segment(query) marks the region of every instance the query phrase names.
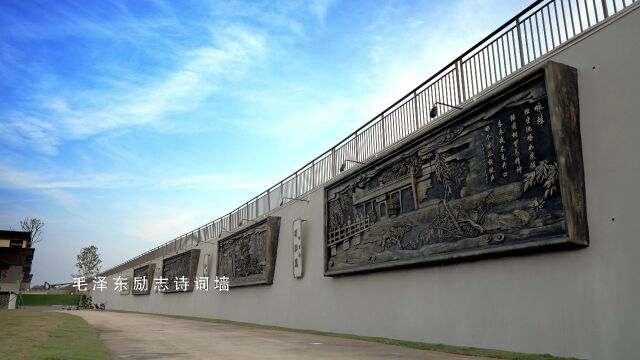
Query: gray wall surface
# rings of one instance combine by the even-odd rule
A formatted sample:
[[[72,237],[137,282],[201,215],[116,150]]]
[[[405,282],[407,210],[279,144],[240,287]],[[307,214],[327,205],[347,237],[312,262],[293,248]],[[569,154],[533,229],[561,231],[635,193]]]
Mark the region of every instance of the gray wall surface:
[[[548,58],[578,68],[580,116],[586,185],[586,199],[591,245],[584,249],[491,259],[447,265],[388,271],[334,278],[323,276],[323,218],[324,194],[322,188],[309,194],[310,203],[293,201],[269,214],[282,217],[273,285],[235,288],[228,292],[217,291],[164,294],[153,292],[147,296],[120,295],[111,290],[93,293],[94,301],[105,301],[110,309],[205,317],[280,326],[438,343],[597,359],[637,359],[637,344],[640,339],[640,266],[637,258],[640,253],[640,222],[637,218],[639,197],[636,187],[640,179],[640,162],[637,149],[640,120],[638,114],[640,74],[640,10],[634,5],[634,10],[587,34]],[[292,221],[299,217],[303,218],[304,278],[295,280],[292,273]],[[202,243],[198,275],[202,275],[204,254],[212,254],[211,268],[215,270],[216,246]],[[154,261],[161,268],[162,258]],[[132,269],[122,274],[131,277]]]
[[[7,279],[0,279],[0,291],[19,291],[22,282],[23,276],[23,267],[21,266],[13,265],[8,268]]]

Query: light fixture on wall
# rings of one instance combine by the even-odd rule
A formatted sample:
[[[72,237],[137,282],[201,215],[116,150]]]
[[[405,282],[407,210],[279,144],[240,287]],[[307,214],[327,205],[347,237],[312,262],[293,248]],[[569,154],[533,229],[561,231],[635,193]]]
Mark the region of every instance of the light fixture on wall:
[[[253,223],[257,222],[257,220],[249,219],[240,219],[238,222],[238,226],[242,226],[243,225],[247,222],[251,222]]]
[[[281,205],[282,207],[285,202],[285,200],[289,200],[296,201],[306,202],[309,203],[309,201],[308,199],[296,198],[283,197],[280,203],[280,207]]]
[[[438,104],[446,106],[460,110],[462,110],[462,108],[448,104],[440,102],[435,102],[433,106],[430,110],[430,112],[429,114],[432,119],[438,116],[438,110],[437,106]]]
[[[361,164],[366,164],[363,162],[351,160],[345,159],[342,163],[339,170],[340,170],[340,172],[344,171],[346,168],[346,166],[347,162],[351,162]]]

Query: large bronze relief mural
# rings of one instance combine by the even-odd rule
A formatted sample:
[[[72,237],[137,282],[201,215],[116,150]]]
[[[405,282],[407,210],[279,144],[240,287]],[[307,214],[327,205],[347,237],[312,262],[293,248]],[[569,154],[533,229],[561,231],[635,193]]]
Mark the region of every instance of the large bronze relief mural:
[[[195,278],[197,274],[198,263],[200,254],[200,249],[194,249],[189,251],[170,257],[164,259],[162,269],[162,278],[167,279],[167,283],[162,288],[164,293],[181,292],[193,291]]]
[[[233,235],[218,242],[218,252],[217,275],[229,277],[229,287],[255,285],[272,284],[275,266],[280,224],[280,217],[269,216],[264,220],[255,224],[239,233]]]
[[[588,245],[588,238],[584,197],[584,182],[578,116],[577,79],[576,70],[557,63],[548,63],[543,70],[511,87],[500,95],[463,113],[458,119],[433,128],[424,135],[387,156],[365,166],[362,171],[326,187],[326,252],[325,275],[331,275],[434,262],[440,262],[484,255],[566,245]]]

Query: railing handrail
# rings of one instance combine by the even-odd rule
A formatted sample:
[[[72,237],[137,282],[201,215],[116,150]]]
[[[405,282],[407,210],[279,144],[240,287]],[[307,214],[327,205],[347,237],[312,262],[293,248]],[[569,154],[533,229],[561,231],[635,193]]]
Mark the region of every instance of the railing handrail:
[[[368,131],[375,132],[375,126],[380,122],[382,126],[382,146],[368,153],[362,160],[382,151],[392,144],[412,134],[420,128],[420,115],[424,116],[425,104],[435,104],[446,99],[453,105],[459,105],[473,96],[486,90],[514,72],[534,63],[564,43],[632,5],[639,0],[622,0],[622,6],[618,9],[616,0],[600,0],[600,9],[596,4],[596,0],[591,0],[593,5],[590,9],[589,0],[574,0],[580,27],[576,30],[575,18],[572,12],[574,4],[569,0],[567,7],[571,18],[565,16],[565,0],[535,0],[528,6],[439,70],[334,145],[283,179],[227,214],[223,215],[216,219],[111,268],[103,273],[113,272],[117,269],[122,269],[124,265],[133,265],[139,259],[151,253],[195,234],[199,237],[201,230],[213,226],[212,232],[216,233],[216,222],[222,230],[222,222],[226,221],[227,231],[237,228],[239,220],[251,219],[250,206],[255,206],[254,219],[278,207],[271,203],[272,194],[280,193],[281,201],[285,196],[285,186],[294,188],[293,197],[299,196],[313,190],[336,176],[337,156],[343,156],[342,160],[346,159],[344,152],[351,147],[355,150],[355,160],[360,160],[358,152],[360,135],[365,135]],[[414,128],[401,124],[395,129],[386,129],[385,124],[389,116],[403,117],[395,113],[407,105],[413,105]],[[311,185],[301,192],[300,175],[311,170]],[[315,165],[320,165],[330,168],[328,172],[316,172]],[[266,199],[266,210],[260,214],[260,199]],[[375,148],[381,145],[370,139],[365,145]],[[547,27],[544,12],[546,8],[550,34],[546,33]],[[560,16],[564,23],[564,41],[561,32]],[[558,44],[556,46],[553,28],[556,26]],[[554,6],[555,23],[551,17],[551,5]],[[587,19],[587,25],[583,27],[582,20],[584,14]],[[539,14],[542,19],[542,32],[538,21]],[[318,174],[325,179],[315,183]],[[543,36],[545,51],[542,51],[541,35]],[[567,26],[568,19],[571,23],[571,35]],[[591,25],[591,12],[596,19]],[[496,56],[503,55],[496,65]],[[387,140],[387,133],[396,140]],[[603,19],[598,20],[599,8]],[[241,219],[237,218],[242,213],[246,215]],[[329,159],[331,164],[321,164]],[[500,48],[494,47],[501,40]],[[562,11],[561,17],[558,11],[558,5]],[[583,2],[583,8],[579,6],[579,1]],[[450,75],[455,75],[454,79],[448,79]],[[511,33],[514,29],[518,30],[516,34]],[[548,42],[553,43],[550,50]],[[518,41],[517,48],[515,43],[516,37]],[[505,37],[507,50],[505,54]],[[375,133],[370,136],[375,139]],[[536,21],[534,26],[532,18]]]

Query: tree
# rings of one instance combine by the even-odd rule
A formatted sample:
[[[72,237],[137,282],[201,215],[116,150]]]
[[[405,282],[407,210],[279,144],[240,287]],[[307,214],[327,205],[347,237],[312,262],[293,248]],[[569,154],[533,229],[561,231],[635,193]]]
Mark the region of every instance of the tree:
[[[41,241],[43,232],[44,222],[37,218],[31,218],[27,217],[20,221],[21,227],[23,231],[31,232],[31,243],[33,244],[37,243]]]
[[[98,248],[92,245],[81,249],[80,253],[77,256],[77,260],[76,267],[78,271],[77,274],[72,274],[72,277],[76,278],[83,277],[87,278],[91,278],[95,276],[99,273],[100,269],[100,265],[102,261],[99,256],[98,252]]]

